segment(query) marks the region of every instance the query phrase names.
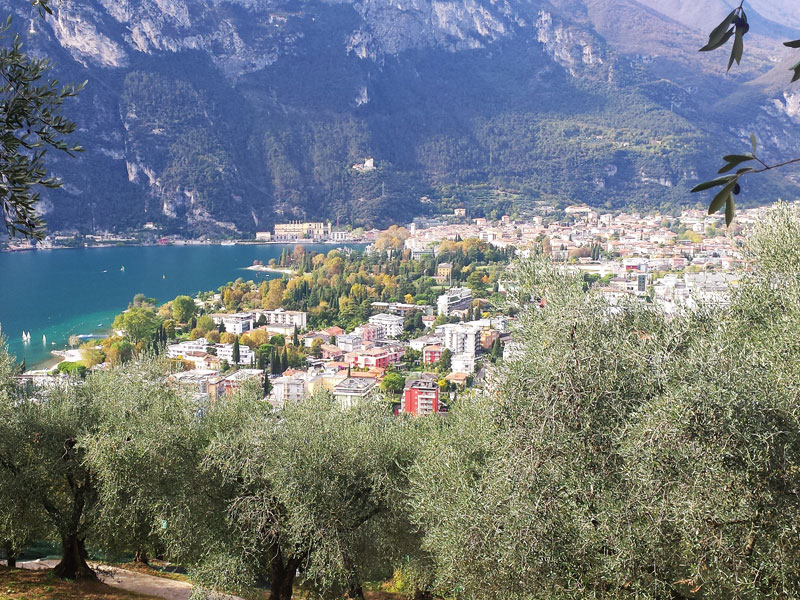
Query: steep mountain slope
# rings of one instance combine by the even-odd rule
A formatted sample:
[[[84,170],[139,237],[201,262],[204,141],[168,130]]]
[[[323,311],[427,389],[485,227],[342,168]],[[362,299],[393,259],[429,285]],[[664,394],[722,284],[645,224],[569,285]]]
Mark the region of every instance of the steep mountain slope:
[[[789,2],[773,3],[763,16],[751,8],[751,21],[764,23],[763,35],[751,37],[743,67],[726,77],[723,54],[699,55],[708,19],[725,14],[726,0],[527,0],[364,0],[342,2],[314,0],[93,0],[61,3],[47,21],[6,0],[29,47],[54,59],[60,80],[90,80],[71,112],[82,125],[78,138],[88,150],[76,161],[59,158],[53,169],[68,183],[43,203],[51,228],[128,228],[153,220],[169,230],[216,234],[253,231],[292,217],[337,218],[357,224],[385,224],[453,203],[468,204],[476,211],[523,209],[537,203],[583,201],[611,207],[677,205],[698,201],[686,193],[698,178],[713,173],[720,153],[741,144],[752,126],[762,131],[767,153],[776,157],[792,147],[800,129],[800,95],[789,86],[778,36],[792,32]],[[758,189],[748,190],[749,201],[797,196],[797,185],[783,175],[760,179]],[[374,156],[376,170],[360,172],[352,166]],[[765,15],[783,17],[779,26]]]

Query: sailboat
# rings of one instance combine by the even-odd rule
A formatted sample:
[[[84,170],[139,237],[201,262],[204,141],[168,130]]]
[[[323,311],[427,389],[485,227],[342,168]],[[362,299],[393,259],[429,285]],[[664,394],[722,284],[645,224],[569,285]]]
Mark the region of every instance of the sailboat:
[[[27,334],[23,329],[22,336],[22,340],[23,342],[27,342],[30,341],[30,335],[29,331]]]
[[[123,265],[122,264],[120,271],[124,272],[125,270],[125,266]]]
[[[47,341],[46,336],[47,335],[43,334],[42,339],[43,345],[46,345]]]

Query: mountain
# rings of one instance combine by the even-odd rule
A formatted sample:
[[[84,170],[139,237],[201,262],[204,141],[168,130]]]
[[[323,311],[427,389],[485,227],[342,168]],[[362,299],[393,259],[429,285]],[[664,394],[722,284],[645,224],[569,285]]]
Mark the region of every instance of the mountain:
[[[800,12],[786,0],[761,0],[746,5],[753,28],[742,65],[727,75],[725,51],[697,54],[709,31],[731,8],[728,0],[205,0],[89,0],[60,2],[45,20],[23,3],[1,0],[31,52],[53,58],[60,81],[89,81],[86,88],[66,110],[81,126],[75,138],[87,149],[78,159],[54,156],[53,169],[66,183],[41,203],[51,229],[129,229],[153,221],[168,231],[217,235],[259,230],[289,218],[329,218],[352,224],[383,225],[452,206],[468,206],[476,214],[579,201],[612,208],[679,206],[705,200],[688,194],[689,187],[714,173],[723,153],[749,147],[748,132],[757,131],[769,160],[795,152],[800,126],[800,92],[788,83],[791,52],[780,41],[800,37]],[[751,203],[798,196],[798,178],[778,172],[750,184],[741,197]],[[374,157],[375,170],[352,168]]]

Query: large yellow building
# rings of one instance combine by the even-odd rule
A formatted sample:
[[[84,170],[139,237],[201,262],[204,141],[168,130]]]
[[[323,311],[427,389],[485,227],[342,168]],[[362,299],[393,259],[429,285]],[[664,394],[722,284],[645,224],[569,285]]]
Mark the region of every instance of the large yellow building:
[[[332,225],[329,221],[327,224],[322,222],[306,222],[292,221],[292,222],[274,225],[274,238],[277,240],[319,239],[326,239],[330,237],[332,229]]]

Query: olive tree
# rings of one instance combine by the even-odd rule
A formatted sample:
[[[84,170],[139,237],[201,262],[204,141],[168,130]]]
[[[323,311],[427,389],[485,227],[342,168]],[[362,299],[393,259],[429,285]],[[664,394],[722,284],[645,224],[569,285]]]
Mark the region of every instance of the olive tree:
[[[190,473],[196,464],[197,448],[201,447],[196,429],[196,408],[164,381],[167,367],[163,359],[139,359],[90,378],[87,384],[87,392],[92,396],[98,417],[98,428],[82,440],[86,449],[86,464],[90,466],[98,482],[97,528],[93,541],[105,549],[118,552],[133,551],[137,562],[147,562],[149,555],[162,549],[161,524],[158,501],[165,497],[174,497],[173,490],[186,484]],[[149,445],[145,448],[141,446],[143,439]]]
[[[5,555],[9,567],[16,567],[16,558],[25,546],[38,537],[45,537],[48,533],[41,507],[27,497],[25,490],[16,485],[13,470],[0,467],[0,549]],[[3,404],[8,401],[13,402],[22,398],[23,387],[16,385],[14,378],[17,369],[11,356],[7,353],[4,340],[0,337],[0,394]],[[0,455],[0,461],[6,460]]]
[[[797,393],[800,311],[800,244],[774,245],[798,233],[797,216],[787,217],[783,206],[761,226],[751,243],[757,267],[736,286],[729,305],[700,306],[668,319],[655,306],[634,302],[611,305],[595,292],[583,293],[580,280],[537,258],[518,267],[514,301],[527,301],[516,336],[524,351],[497,367],[485,397],[455,405],[448,424],[422,454],[412,476],[417,522],[425,533],[424,547],[435,556],[437,581],[443,590],[470,598],[605,598],[796,597],[800,592],[797,525],[800,464],[800,429]]]
[[[203,587],[229,590],[248,587],[258,578],[270,581],[272,599],[289,600],[298,571],[322,594],[349,592],[358,597],[361,583],[371,573],[391,574],[393,562],[401,552],[408,553],[416,538],[407,521],[402,495],[406,492],[407,469],[414,459],[413,424],[396,420],[379,405],[367,404],[342,412],[328,395],[316,396],[276,414],[261,398],[261,386],[255,385],[209,406],[170,392],[126,396],[103,406],[112,413],[90,446],[89,457],[102,483],[103,511],[116,516],[120,529],[131,528],[125,519],[126,507],[135,507],[150,518],[151,531],[161,539],[168,557],[191,566],[194,579]]]
[[[43,390],[34,390],[36,396],[3,392],[0,396],[0,488],[13,491],[17,500],[29,504],[31,509],[3,515],[7,519],[43,515],[46,523],[61,543],[62,557],[55,569],[57,575],[68,578],[94,578],[95,574],[86,562],[86,540],[93,530],[97,505],[97,488],[94,473],[84,462],[85,452],[80,440],[96,428],[98,419],[92,400],[78,380],[71,379],[65,383]],[[17,529],[26,527],[27,519],[16,525]]]

